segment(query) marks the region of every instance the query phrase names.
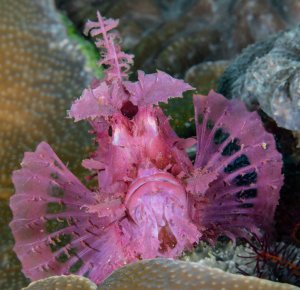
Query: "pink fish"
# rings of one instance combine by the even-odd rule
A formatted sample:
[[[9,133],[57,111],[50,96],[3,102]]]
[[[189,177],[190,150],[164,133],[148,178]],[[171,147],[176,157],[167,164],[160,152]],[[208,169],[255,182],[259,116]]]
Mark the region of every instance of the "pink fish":
[[[89,159],[83,161],[83,166],[89,169],[98,182],[97,189],[89,189],[80,182],[59,159],[47,143],[42,142],[33,153],[25,153],[21,169],[12,173],[16,192],[11,198],[10,203],[14,218],[10,224],[16,243],[14,249],[22,264],[24,274],[33,280],[50,276],[74,273],[86,276],[98,284],[119,267],[138,260],[158,257],[171,258],[177,257],[185,250],[189,250],[200,240],[214,241],[218,236],[224,234],[234,239],[252,233],[259,235],[271,229],[275,209],[278,202],[280,189],[283,182],[281,157],[276,148],[273,136],[266,132],[257,113],[247,111],[243,103],[237,100],[231,101],[212,91],[208,96],[194,95],[197,139],[180,139],[170,127],[168,119],[157,105],[173,97],[182,97],[182,93],[193,88],[181,80],[175,79],[161,71],[148,75],[140,71],[136,82],[128,81],[128,74],[133,57],[121,51],[116,33],[111,31],[119,23],[111,19],[104,19],[98,12],[98,22],[87,22],[86,31],[97,38],[96,45],[102,49],[102,63],[107,67],[104,79],[95,81],[71,107],[68,115],[76,120],[87,120],[92,126],[98,146]],[[192,163],[185,150],[192,146],[197,148],[196,160]]]

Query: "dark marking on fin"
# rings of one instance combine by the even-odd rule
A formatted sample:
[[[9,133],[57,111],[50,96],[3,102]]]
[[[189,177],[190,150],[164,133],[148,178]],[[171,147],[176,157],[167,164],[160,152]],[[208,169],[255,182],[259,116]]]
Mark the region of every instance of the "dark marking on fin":
[[[75,273],[80,269],[83,264],[83,261],[84,260],[80,259],[72,265],[69,270],[70,273]]]
[[[76,249],[74,248],[72,248],[66,252],[68,252],[68,254],[64,252],[57,256],[56,259],[58,262],[63,263],[64,263],[70,259],[70,257],[75,255],[76,253]]]
[[[54,159],[54,165],[60,169],[62,170],[63,168],[56,159],[55,161]]]
[[[250,165],[250,162],[248,158],[245,154],[242,154],[242,155],[238,157],[225,167],[224,170],[225,173],[230,173],[245,166]]]
[[[70,234],[60,234],[59,236],[52,238],[52,240],[50,244],[49,242],[49,246],[52,252],[54,252],[70,243],[72,240],[72,235]]]
[[[239,143],[239,139],[235,138],[235,139],[231,141],[231,142],[227,144],[222,153],[223,156],[230,156],[236,152],[238,152],[239,151],[241,147],[238,143]]]
[[[202,124],[203,120],[203,116],[200,114],[198,114],[198,123],[201,124]]]
[[[251,208],[255,206],[251,203],[242,203],[244,204],[240,204],[239,203],[238,208]]]
[[[56,259],[56,260],[61,263],[65,263],[70,257],[70,256],[63,252],[64,253],[62,253],[54,258]]]
[[[55,214],[63,212],[66,210],[66,205],[64,203],[60,202],[49,202],[48,204],[47,202],[47,207],[46,212],[49,214]]]
[[[54,172],[53,171],[50,175],[50,177],[56,180],[60,178],[59,177],[58,173]]]
[[[62,198],[64,195],[64,190],[58,185],[51,183],[50,183],[47,191],[49,195],[53,197]]]
[[[67,219],[63,218],[61,219],[48,219],[45,224],[45,228],[48,233],[53,233],[69,226],[69,223]]]
[[[210,130],[214,127],[214,122],[213,121],[209,119],[210,120],[208,120],[206,125],[207,129],[211,129]]]
[[[229,133],[224,131],[222,128],[218,128],[215,133],[214,136],[214,143],[217,145],[222,144],[230,135]]]
[[[234,178],[233,181],[237,186],[245,186],[249,185],[253,183],[256,183],[257,179],[257,175],[256,171],[251,171],[251,172],[244,174],[239,175]]]
[[[256,188],[254,189],[249,189],[237,192],[236,194],[236,198],[239,200],[244,199],[248,199],[255,198],[257,195],[257,190]]]

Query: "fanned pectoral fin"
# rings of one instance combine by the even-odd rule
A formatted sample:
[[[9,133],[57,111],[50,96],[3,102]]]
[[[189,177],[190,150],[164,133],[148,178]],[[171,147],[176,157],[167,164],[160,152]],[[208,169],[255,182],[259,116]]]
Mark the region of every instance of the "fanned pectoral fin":
[[[122,259],[122,251],[117,251],[120,238],[120,234],[117,226],[108,226],[109,219],[99,218],[97,214],[88,212],[85,208],[97,204],[94,196],[64,165],[58,158],[48,144],[42,142],[34,153],[26,153],[20,170],[14,172],[13,177],[16,193],[11,197],[10,206],[13,212],[13,219],[10,224],[16,243],[14,249],[22,263],[24,274],[34,280],[54,275],[74,273],[91,277],[95,281],[99,281],[112,272],[112,265],[119,264]],[[116,247],[116,256],[112,251],[108,251],[113,243]]]
[[[245,228],[253,232],[259,229],[268,230],[273,220],[275,209],[279,199],[279,192],[283,182],[283,177],[281,173],[282,163],[281,156],[276,149],[274,137],[265,130],[259,116],[256,112],[248,112],[244,104],[237,100],[227,100],[223,96],[211,91],[208,96],[194,96],[196,126],[198,143],[195,164],[195,172],[199,172],[200,176],[197,180],[198,184],[207,175],[218,176],[210,184],[200,198],[195,191],[192,203],[194,207],[194,219],[200,226],[210,229],[214,236],[224,233],[232,233],[236,236],[242,234]],[[202,206],[205,199],[205,207]]]

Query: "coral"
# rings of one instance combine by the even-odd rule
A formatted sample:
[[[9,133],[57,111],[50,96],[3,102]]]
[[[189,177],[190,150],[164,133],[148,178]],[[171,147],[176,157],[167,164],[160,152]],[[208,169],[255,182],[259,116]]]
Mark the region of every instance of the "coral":
[[[71,1],[61,0],[56,0],[58,7],[64,11],[75,24],[80,32],[86,19],[93,19],[95,9],[99,9],[106,16],[120,19],[122,24],[119,30],[123,40],[123,47],[135,55],[134,69],[142,69],[146,72],[153,72],[157,68],[188,81],[192,80],[191,84],[202,94],[207,94],[207,86],[198,80],[204,79],[213,84],[216,82],[215,76],[219,76],[220,68],[218,64],[210,66],[207,71],[202,70],[205,63],[223,60],[230,60],[249,44],[262,40],[271,34],[295,25],[299,22],[299,5],[298,0],[226,0],[222,1],[210,0],[177,0],[165,1],[147,0],[143,1],[133,0],[128,1],[116,0],[111,1],[95,0],[75,0]],[[171,122],[177,134],[181,136],[192,136],[194,131],[194,124],[190,121],[193,117],[193,108],[188,97],[181,100],[177,100],[163,107],[168,113],[173,112],[172,116],[184,116],[180,119],[176,118]],[[187,112],[182,112],[181,107],[188,107]]]
[[[77,158],[85,153],[89,145],[89,137],[86,131],[88,127],[83,124],[76,126],[69,120],[64,120],[66,110],[70,105],[71,99],[79,93],[85,85],[90,82],[92,76],[85,66],[86,60],[77,49],[77,45],[70,41],[52,0],[10,0],[0,0],[0,120],[0,156],[1,160],[0,181],[0,209],[1,215],[0,230],[1,234],[0,249],[0,289],[14,289],[18,290],[28,282],[21,271],[21,266],[12,249],[14,241],[8,224],[12,217],[8,204],[8,199],[14,189],[11,180],[11,172],[21,162],[24,150],[32,150],[40,139],[49,140],[66,162],[70,161],[70,167],[78,173],[81,160]]]
[[[30,285],[25,288],[21,289],[24,290],[54,290],[52,289],[59,290],[73,290],[77,289],[86,290],[96,290],[97,286],[88,279],[86,278],[74,275],[70,275],[66,276],[62,275],[63,276],[55,276],[41,280],[36,281],[31,283]]]
[[[253,0],[239,0],[237,1],[232,1],[232,4],[228,11],[232,16],[231,23],[224,36],[229,37],[229,41],[225,44],[231,57],[233,57],[244,48],[248,45],[264,39],[271,34],[284,29],[288,26],[286,24],[293,19],[289,19],[290,15],[284,20],[284,12],[279,9],[272,1],[268,0],[259,1]],[[284,4],[285,0],[283,0],[280,5]]]
[[[250,263],[249,259],[244,258],[245,253],[249,253],[249,246],[247,243],[239,241],[236,243],[234,243],[223,236],[222,235],[213,246],[205,242],[201,241],[192,251],[183,253],[183,254],[179,259],[183,261],[190,262],[194,262],[202,266],[208,267],[217,268],[229,273],[236,274],[240,274],[242,270],[247,271],[247,275],[256,276],[256,272],[254,268],[255,262]]]
[[[195,94],[194,99],[197,142],[194,138],[180,139],[173,130],[158,104],[174,97],[181,97],[184,92],[193,89],[190,85],[161,71],[151,74],[138,71],[137,81],[128,81],[128,75],[132,57],[121,50],[117,33],[113,31],[118,21],[103,18],[98,12],[98,21],[87,23],[86,31],[96,38],[96,44],[101,50],[103,63],[107,66],[103,80],[95,80],[72,105],[68,115],[77,121],[87,120],[93,128],[97,148],[88,159],[83,160],[83,166],[92,172],[90,178],[99,183],[95,188],[89,189],[76,178],[57,156],[46,142],[39,143],[35,152],[26,152],[20,170],[14,171],[13,177],[16,193],[9,201],[14,217],[10,225],[16,241],[14,249],[22,263],[24,274],[32,279],[38,279],[52,275],[76,273],[87,277],[98,284],[117,268],[139,260],[158,257],[167,258],[178,257],[184,250],[191,250],[200,238],[214,243],[219,235],[228,235],[233,241],[237,237],[248,237],[249,233],[260,235],[271,230],[274,213],[283,179],[281,172],[281,155],[276,151],[274,137],[265,131],[257,113],[247,111],[243,103],[237,100],[231,101],[212,91],[207,96]],[[185,149],[194,146],[197,150],[194,163],[189,159]]]
[[[212,89],[217,90],[217,82],[220,77],[229,64],[229,61],[219,60],[221,61],[211,61],[203,62],[188,69],[185,75],[184,79],[189,83],[198,89],[199,93],[206,94]]]
[[[262,42],[249,47],[235,60],[225,72],[220,82],[218,91],[230,98],[241,98],[251,110],[258,106],[268,115],[277,122],[278,126],[295,131],[300,131],[300,113],[299,70],[300,66],[298,58],[300,47],[299,39],[300,35],[300,25],[292,29],[280,34]]]
[[[95,0],[75,0],[71,1],[61,0],[56,0],[58,7],[64,11],[76,25],[80,31],[86,19],[93,19],[95,9],[101,10],[106,17],[120,18],[123,24],[119,29],[124,41],[124,47],[135,54],[135,68],[142,69],[147,72],[151,72],[157,68],[182,77],[189,68],[204,61],[213,61],[223,59],[231,59],[245,47],[250,44],[263,39],[270,34],[294,25],[299,22],[299,5],[298,0],[226,0],[222,1],[214,0],[177,0],[165,1],[147,0],[143,1],[133,0],[128,1],[116,0],[111,1]]]
[[[287,283],[295,285],[300,287],[300,249],[295,246],[287,244],[283,242],[274,242],[266,237],[262,238],[253,237],[252,242],[248,241],[250,246],[248,250],[247,249],[248,255],[243,254],[242,258],[250,260],[249,263],[254,264],[253,268],[255,272],[257,277],[279,282]],[[245,271],[241,269],[241,273],[248,275],[253,275],[252,270],[250,274],[247,272],[250,267]]]
[[[48,140],[66,162],[70,162],[71,168],[79,172],[80,161],[78,157],[84,155],[89,146],[89,139],[86,126],[82,124],[75,126],[71,120],[62,121],[73,97],[80,93],[83,87],[89,83],[92,77],[85,65],[85,59],[74,43],[68,39],[65,29],[51,0],[40,1],[36,0],[9,1],[1,0],[0,17],[1,21],[0,30],[0,61],[1,65],[0,76],[0,113],[1,117],[0,140],[1,176],[0,195],[12,191],[11,172],[20,162],[24,151],[33,149],[39,140]],[[63,142],[64,146],[60,146]]]
[[[1,215],[0,222],[1,237],[0,242],[0,289],[11,290],[19,290],[25,285],[29,283],[29,280],[25,278],[25,277],[21,271],[21,265],[12,249],[14,242],[14,240],[10,230],[8,224],[12,217],[12,215],[8,205],[8,201],[0,199],[0,211]]]
[[[217,268],[235,274],[243,274],[249,276],[255,276],[277,282],[286,283],[293,285],[300,286],[300,249],[293,245],[283,242],[277,242],[269,236],[265,236],[261,238],[254,236],[246,242],[241,240],[236,244],[234,244],[223,237],[218,240],[216,244],[212,246],[202,242],[191,252],[184,253],[180,260],[196,262],[201,266],[205,266]]]
[[[213,290],[256,289],[260,289],[296,290],[300,288],[286,284],[277,283],[262,279],[227,273],[219,269],[202,266],[196,263],[190,262],[185,262],[167,259],[155,259],[142,261],[128,265],[117,270],[99,286],[98,290],[115,289],[113,290],[132,289],[162,289],[167,290],[171,289],[190,290],[202,289]]]

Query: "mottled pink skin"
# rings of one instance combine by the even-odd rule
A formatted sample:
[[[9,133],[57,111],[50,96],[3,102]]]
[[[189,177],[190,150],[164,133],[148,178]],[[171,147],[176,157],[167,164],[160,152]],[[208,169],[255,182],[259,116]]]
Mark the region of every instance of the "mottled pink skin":
[[[212,91],[206,96],[198,95],[194,96],[195,114],[197,137],[197,155],[194,165],[195,171],[191,180],[195,190],[197,186],[201,189],[192,191],[193,197],[195,198],[194,209],[191,215],[194,221],[203,228],[210,229],[206,235],[213,239],[220,234],[226,234],[233,239],[237,236],[246,236],[245,229],[260,236],[259,230],[270,230],[272,225],[276,206],[279,200],[279,193],[284,180],[281,173],[282,159],[276,148],[275,140],[272,134],[266,132],[260,118],[256,112],[248,112],[244,104],[240,101],[229,101],[221,95]],[[247,156],[249,164],[230,172],[224,172],[224,169],[241,155]],[[236,178],[251,172],[257,176],[255,182],[237,186]],[[222,144],[214,144],[214,135],[219,127],[230,135]],[[223,150],[235,138],[240,148],[230,156],[222,154]],[[209,120],[214,124],[211,129],[206,128]],[[205,210],[203,210],[203,199],[205,199]],[[200,114],[203,122],[198,122]],[[199,181],[198,186],[195,179]]]
[[[180,255],[183,249],[191,249],[194,242],[201,238],[196,226],[192,223],[188,214],[187,196],[184,188],[174,176],[167,172],[162,172],[153,168],[149,169],[140,170],[138,178],[132,182],[128,190],[125,200],[125,204],[128,209],[129,215],[136,224],[135,229],[130,226],[129,230],[133,230],[133,236],[138,237],[142,236],[145,239],[134,239],[132,242],[132,248],[140,249],[141,253],[141,258],[146,259],[157,255],[157,251],[159,251],[159,256],[166,257],[175,257]],[[128,225],[128,219],[124,222]]]
[[[118,224],[113,222],[118,218],[114,215],[115,209],[109,209],[104,216],[98,217],[96,213],[89,213],[86,208],[98,205],[96,194],[89,191],[65,166],[57,157],[48,144],[43,142],[38,147],[35,153],[26,153],[20,170],[14,172],[13,176],[16,192],[11,198],[10,203],[14,218],[10,225],[16,241],[14,249],[22,263],[24,275],[34,280],[57,274],[68,274],[70,267],[80,259],[85,262],[76,274],[82,275],[90,269],[90,276],[95,281],[101,280],[111,273],[115,268],[123,265],[128,260],[133,259],[125,250]],[[66,220],[66,227],[52,233],[47,231],[47,220]],[[62,247],[58,247],[57,251],[52,251],[50,244],[55,245],[55,240],[61,235],[72,235],[71,242]],[[47,205],[51,202],[63,204],[66,210],[58,213],[47,213]],[[76,249],[76,255],[72,255],[65,263],[58,262],[56,258],[65,253],[69,256],[69,249]],[[111,245],[114,245],[114,259],[111,263]],[[109,202],[102,200],[102,206],[109,208]],[[97,265],[101,263],[101,271],[96,267],[92,269],[92,265]],[[124,216],[124,210],[117,217]]]
[[[160,102],[166,102],[172,97],[181,97],[182,92],[193,89],[190,85],[181,80],[175,79],[166,73],[161,71],[159,71],[156,73],[146,75],[143,71],[138,71],[138,81],[134,83],[128,81],[124,83],[126,89],[130,94],[130,101],[135,105],[139,106],[139,107],[147,105],[156,105]]]
[[[96,42],[96,46],[100,48],[105,48],[101,55],[102,57],[100,62],[101,66],[103,64],[107,66],[106,72],[106,79],[108,82],[118,80],[122,81],[123,79],[128,77],[128,73],[130,66],[133,62],[133,55],[130,55],[123,52],[120,47],[117,43],[118,34],[111,31],[118,26],[118,20],[111,19],[107,19],[103,18],[99,12],[97,12],[97,22],[89,21],[87,22],[85,28],[85,34],[90,33],[92,37],[100,35],[104,36]]]
[[[21,169],[14,172],[13,181],[17,192],[11,199],[11,207],[14,214],[14,219],[10,225],[16,240],[15,251],[22,263],[24,274],[34,280],[56,274],[70,274],[70,267],[80,259],[84,263],[76,274],[82,275],[89,271],[89,277],[98,284],[115,269],[125,264],[141,259],[157,257],[172,257],[180,255],[185,249],[190,249],[193,243],[199,240],[200,234],[188,215],[188,203],[186,191],[181,183],[171,174],[154,166],[156,162],[160,164],[165,162],[172,166],[170,159],[157,161],[151,162],[153,150],[146,141],[146,137],[157,145],[157,150],[164,149],[163,155],[170,149],[166,146],[161,146],[164,140],[159,134],[159,130],[153,122],[152,115],[147,118],[141,118],[142,125],[136,128],[135,136],[122,135],[124,127],[117,127],[114,132],[120,130],[119,138],[113,135],[111,139],[113,153],[104,157],[104,163],[108,161],[109,166],[99,173],[99,181],[105,181],[107,174],[112,177],[101,185],[99,192],[92,192],[85,188],[65,167],[46,143],[41,143],[35,153],[26,153]],[[53,252],[50,245],[59,234],[72,234],[72,240],[65,246]],[[61,220],[66,218],[68,224],[62,229],[52,233],[47,232],[46,219]],[[54,214],[45,214],[49,201],[65,205],[65,210]],[[77,248],[77,254],[64,263],[60,263],[55,259],[63,252],[67,253],[72,248]],[[64,191],[63,196],[53,197],[49,191],[54,186]],[[136,161],[136,171],[129,176],[125,170],[130,170],[129,160]],[[111,158],[115,162],[115,166],[111,164]],[[128,136],[127,142],[123,137]],[[34,211],[30,209],[33,204]],[[141,160],[143,153],[145,158]]]
[[[128,71],[133,61],[133,56],[122,52],[118,44],[116,44],[117,34],[110,31],[118,25],[118,21],[111,19],[103,19],[98,11],[98,22],[89,21],[86,26],[85,32],[89,33],[93,36],[103,36],[100,40],[96,42],[96,46],[103,49],[101,64],[106,64],[105,76],[103,80],[94,82],[91,88],[85,90],[81,98],[75,101],[69,112],[69,116],[73,118],[77,121],[87,119],[100,119],[102,116],[106,118],[121,110],[125,103],[128,102],[141,108],[158,104],[160,102],[167,102],[169,98],[176,97],[182,97],[182,92],[193,89],[190,85],[181,80],[176,79],[164,72],[159,71],[156,73],[146,75],[141,71],[138,72],[138,82],[125,81],[128,77]]]
[[[184,150],[184,145],[181,141],[171,129],[167,119],[159,108],[145,108],[140,110],[131,121],[120,113],[110,118],[111,136],[109,136],[109,129],[105,133],[101,131],[96,139],[101,144],[106,141],[105,146],[99,146],[91,159],[83,161],[84,166],[89,169],[97,171],[100,190],[111,194],[117,191],[124,192],[129,181],[133,180],[136,176],[140,164],[150,164],[161,170],[167,170],[175,175],[182,173],[187,174],[192,168],[192,164]],[[97,123],[93,123],[97,133]]]
[[[122,52],[115,42],[116,35],[109,31],[117,26],[117,21],[104,19],[98,13],[98,21],[87,23],[87,29],[94,36],[103,36],[96,44],[104,49],[102,63],[108,66],[104,80],[96,80],[72,106],[69,115],[77,121],[86,120],[92,125],[98,147],[83,164],[98,181],[98,187],[92,191],[86,188],[66,167],[58,158],[48,144],[42,142],[33,153],[26,153],[21,168],[12,174],[16,192],[9,202],[14,216],[10,225],[16,242],[14,249],[22,264],[25,275],[34,280],[53,275],[74,273],[87,276],[98,284],[121,265],[142,259],[160,257],[175,258],[201,239],[213,241],[221,234],[226,234],[233,239],[238,236],[246,236],[247,231],[259,234],[259,230],[269,230],[272,222],[282,183],[281,158],[275,147],[273,136],[265,131],[257,114],[248,112],[243,104],[237,100],[231,101],[213,92],[206,96],[194,96],[197,137],[197,153],[194,165],[189,159],[185,149],[195,144],[195,139],[179,139],[168,123],[168,119],[156,105],[173,97],[180,97],[184,91],[192,89],[189,85],[162,72],[146,75],[139,71],[137,82],[129,82],[126,75],[133,58]],[[232,140],[236,141],[233,151],[227,154],[227,148]],[[222,128],[223,135],[216,133]]]

